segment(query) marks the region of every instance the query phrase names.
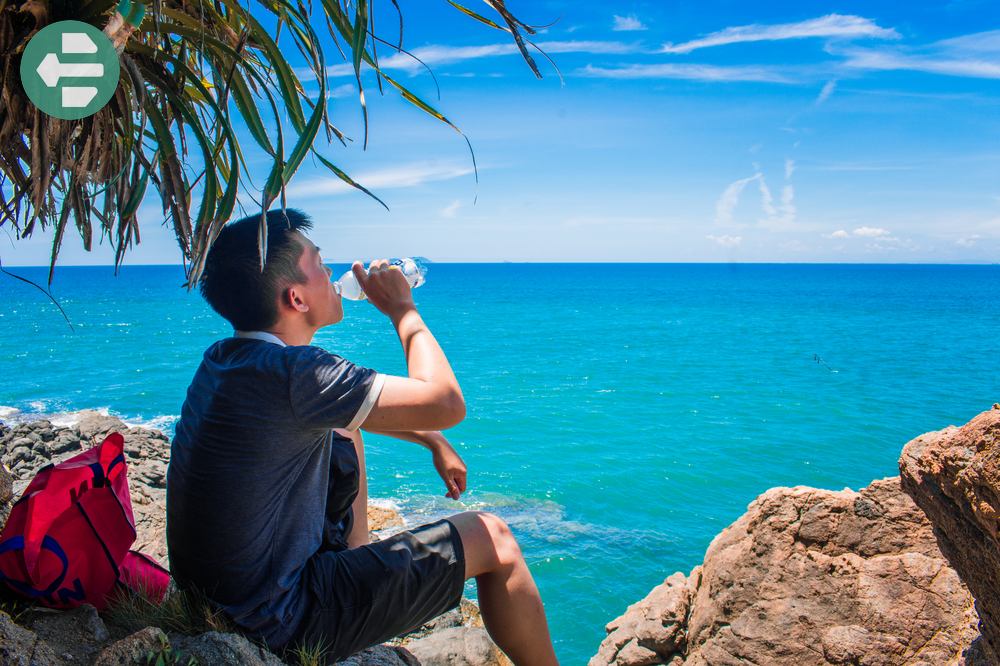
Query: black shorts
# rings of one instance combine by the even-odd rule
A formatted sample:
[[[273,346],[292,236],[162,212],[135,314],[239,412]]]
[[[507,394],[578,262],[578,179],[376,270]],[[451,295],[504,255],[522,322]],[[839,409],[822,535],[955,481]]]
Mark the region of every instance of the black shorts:
[[[417,628],[431,619],[457,606],[462,596],[465,579],[465,558],[461,539],[456,527],[446,518],[362,547],[344,550],[329,550],[315,554],[307,563],[303,580],[306,597],[306,614],[294,637],[286,647],[323,645],[328,659],[335,660],[343,659],[361,650]]]

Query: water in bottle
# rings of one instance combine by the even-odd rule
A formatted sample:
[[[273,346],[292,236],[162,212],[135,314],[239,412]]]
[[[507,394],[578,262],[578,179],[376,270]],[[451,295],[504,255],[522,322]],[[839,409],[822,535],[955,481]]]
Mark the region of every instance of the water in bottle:
[[[427,270],[424,261],[420,258],[389,259],[389,265],[399,267],[411,288],[415,289],[425,283]],[[343,298],[351,300],[365,300],[368,298],[350,269],[339,278],[340,292]]]

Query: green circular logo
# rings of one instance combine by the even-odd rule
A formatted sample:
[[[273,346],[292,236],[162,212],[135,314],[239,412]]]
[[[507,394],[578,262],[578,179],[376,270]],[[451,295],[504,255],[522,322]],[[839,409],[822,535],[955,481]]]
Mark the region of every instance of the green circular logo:
[[[20,67],[22,85],[31,101],[42,111],[59,119],[70,120],[88,117],[103,108],[114,94],[119,82],[120,70],[119,58],[109,38],[94,26],[83,22],[67,20],[54,23],[39,31],[29,42],[23,54]]]

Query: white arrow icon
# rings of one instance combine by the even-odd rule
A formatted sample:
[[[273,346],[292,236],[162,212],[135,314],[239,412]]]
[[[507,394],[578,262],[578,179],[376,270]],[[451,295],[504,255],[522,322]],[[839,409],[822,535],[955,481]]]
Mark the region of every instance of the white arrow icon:
[[[62,89],[62,106],[66,108],[83,108],[89,105],[90,103],[98,93],[97,87],[73,87],[67,86]]]
[[[37,68],[37,72],[48,87],[57,87],[60,77],[104,77],[104,65],[100,63],[63,63],[59,61],[58,56],[54,53],[48,53]]]
[[[86,33],[64,33],[62,36],[62,49],[63,53],[98,53],[98,47]]]

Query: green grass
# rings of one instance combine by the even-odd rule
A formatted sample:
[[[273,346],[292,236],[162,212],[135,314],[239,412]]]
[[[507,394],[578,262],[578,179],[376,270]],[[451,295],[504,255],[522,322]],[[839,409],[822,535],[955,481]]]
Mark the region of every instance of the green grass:
[[[328,643],[324,640],[316,643],[308,644],[300,644],[295,649],[288,652],[287,657],[291,659],[296,666],[324,666],[327,662]]]
[[[25,614],[31,610],[35,606],[32,602],[5,595],[0,597],[0,611],[9,615],[14,622],[19,624]]]
[[[143,594],[126,589],[116,597],[104,614],[108,620],[131,631],[135,631],[150,626],[158,627],[166,631],[172,631],[190,635],[194,635],[210,631],[235,632],[236,628],[221,609],[217,608],[204,594],[194,591],[172,590],[162,603],[156,603]]]

